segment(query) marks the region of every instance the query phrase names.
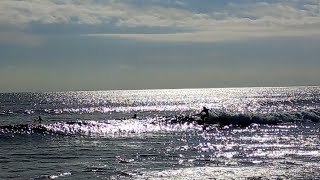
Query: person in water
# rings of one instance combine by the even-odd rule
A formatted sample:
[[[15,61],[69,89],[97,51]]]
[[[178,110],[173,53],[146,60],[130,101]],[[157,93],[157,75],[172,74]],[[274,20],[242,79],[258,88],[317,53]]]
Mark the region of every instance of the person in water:
[[[204,106],[202,110],[198,115],[200,115],[201,120],[204,121],[209,117],[209,113],[210,109],[208,109]]]
[[[37,122],[41,124],[42,122],[42,117],[40,115],[37,120],[34,120],[35,124]]]
[[[137,114],[134,114],[132,118],[135,119],[137,118]]]
[[[203,114],[203,112],[206,117],[210,115],[209,114],[210,109],[208,109],[204,106],[202,112],[201,110],[200,114]]]

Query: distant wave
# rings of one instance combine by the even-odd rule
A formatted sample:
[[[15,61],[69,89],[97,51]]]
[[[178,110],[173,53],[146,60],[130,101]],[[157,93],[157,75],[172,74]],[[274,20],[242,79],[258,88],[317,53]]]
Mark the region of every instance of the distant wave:
[[[261,114],[249,113],[244,114],[238,113],[232,113],[228,112],[216,111],[213,113],[211,113],[207,121],[210,124],[219,123],[223,125],[227,125],[231,124],[238,125],[242,125],[247,126],[254,123],[257,124],[275,124],[293,122],[291,123],[300,122],[319,122],[320,120],[320,111],[318,110],[309,110],[307,111],[294,112],[272,113]]]
[[[99,113],[120,112],[134,112],[155,111],[159,112],[164,111],[178,111],[176,110],[183,111],[197,110],[195,109],[189,109],[191,108],[183,105],[178,106],[176,105],[170,105],[172,106],[166,105],[168,106],[136,106],[108,107],[99,106],[85,107],[74,107],[56,108],[50,109],[52,108],[42,109],[17,109],[2,111],[0,111],[0,115],[17,115],[22,114],[27,115],[48,114],[89,114]]]
[[[191,124],[178,125],[180,124],[166,125],[159,123],[152,123],[152,120],[147,121],[141,120],[132,119],[130,120],[112,120],[103,122],[91,121],[77,121],[61,122],[57,122],[49,124],[24,124],[14,125],[0,126],[0,134],[36,134],[34,133],[40,134],[63,135],[68,135],[101,136],[119,136],[137,134],[152,132],[184,131],[199,130],[202,129]]]
[[[310,110],[308,111],[279,113],[259,114],[248,114],[234,113],[219,111],[212,112],[209,116],[203,120],[198,116],[187,116],[183,115],[179,116],[159,117],[155,119],[141,120],[134,119],[122,120],[113,120],[100,122],[96,121],[80,121],[58,122],[47,124],[28,124],[12,125],[0,126],[0,134],[30,134],[34,133],[51,134],[74,135],[96,135],[137,134],[149,132],[178,131],[182,131],[203,130],[203,127],[212,125],[227,126],[247,127],[253,124],[274,125],[285,123],[312,122],[320,122],[320,114],[319,110]]]
[[[215,110],[217,111],[212,112],[206,117],[198,115],[184,116],[178,116],[169,118],[164,121],[171,124],[178,123],[186,123],[195,122],[201,125],[206,125],[219,124],[220,126],[231,125],[242,127],[246,127],[252,124],[259,124],[274,125],[282,123],[313,122],[320,122],[320,110],[312,110],[296,112],[271,113],[264,113],[266,114],[258,113],[234,113]]]

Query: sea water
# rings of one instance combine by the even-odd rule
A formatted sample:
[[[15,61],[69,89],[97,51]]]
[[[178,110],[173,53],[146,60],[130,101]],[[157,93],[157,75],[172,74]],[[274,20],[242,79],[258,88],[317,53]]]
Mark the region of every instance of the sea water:
[[[142,90],[46,92],[42,93],[0,93],[0,179],[320,179],[320,87],[269,87],[267,88],[233,88],[211,89]],[[164,123],[163,119],[174,118],[178,116],[187,116],[199,113],[204,105],[211,110],[210,114],[231,118],[235,121],[259,119],[247,127],[209,125],[206,129],[194,123]],[[24,125],[36,128],[24,129],[9,129],[15,125]],[[40,117],[44,120],[40,123],[34,121]],[[38,126],[44,127],[40,131],[36,131]],[[136,119],[131,118],[134,114],[138,114]]]

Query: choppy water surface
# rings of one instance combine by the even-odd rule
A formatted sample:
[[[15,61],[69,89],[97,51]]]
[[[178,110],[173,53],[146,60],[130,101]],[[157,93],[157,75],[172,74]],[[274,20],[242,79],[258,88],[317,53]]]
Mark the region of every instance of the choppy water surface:
[[[285,87],[283,88],[253,88],[162,90],[118,91],[78,92],[30,93],[6,93],[0,94],[0,169],[0,179],[108,179],[247,179],[251,178],[272,179],[320,179],[320,173],[320,115],[319,111],[320,99],[320,87]],[[240,121],[244,118],[258,118],[267,122],[271,119],[277,119],[280,123],[275,125],[259,124],[253,124],[248,127],[240,128],[229,126],[211,126],[204,130],[201,125],[189,124],[166,124],[158,120],[167,117],[174,117],[175,115],[192,114],[199,112],[203,106],[212,109],[212,113],[219,112]],[[3,128],[16,124],[28,124],[32,126],[33,122],[40,114],[45,121],[40,125],[46,128],[40,131],[16,129],[10,130]],[[138,114],[138,119],[130,119],[133,113]]]

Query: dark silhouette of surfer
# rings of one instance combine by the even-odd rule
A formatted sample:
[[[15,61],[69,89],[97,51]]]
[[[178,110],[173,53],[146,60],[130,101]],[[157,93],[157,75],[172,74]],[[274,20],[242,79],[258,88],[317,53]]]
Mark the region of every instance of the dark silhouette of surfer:
[[[42,122],[43,121],[41,116],[39,116],[37,120],[34,120],[35,124],[37,122],[41,124]]]
[[[132,118],[135,119],[137,118],[137,114],[134,114]]]
[[[210,109],[208,109],[204,106],[201,112],[198,114],[196,115],[200,115],[200,117],[202,121],[201,123],[205,123],[203,122],[209,117],[209,113]],[[200,123],[199,121],[198,123]]]
[[[203,112],[206,117],[210,115],[209,114],[210,109],[208,109],[204,106],[202,112],[201,110],[200,114],[203,115]]]

